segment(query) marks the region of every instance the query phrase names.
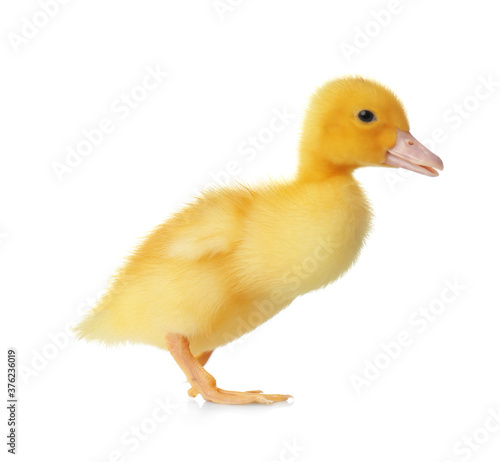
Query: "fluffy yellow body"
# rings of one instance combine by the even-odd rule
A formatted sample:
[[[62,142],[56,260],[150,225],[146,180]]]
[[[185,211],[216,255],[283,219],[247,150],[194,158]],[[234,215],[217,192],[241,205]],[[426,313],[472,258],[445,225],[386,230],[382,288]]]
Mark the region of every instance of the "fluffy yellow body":
[[[129,341],[150,344],[165,349],[165,336],[169,331],[187,336],[193,354],[211,350],[237,338],[269,319],[300,295],[324,286],[338,278],[356,259],[369,228],[370,210],[362,190],[349,172],[338,172],[321,181],[294,180],[282,184],[252,188],[238,186],[210,191],[155,229],[144,241],[117,275],[109,291],[94,310],[77,328],[79,336],[112,344]]]

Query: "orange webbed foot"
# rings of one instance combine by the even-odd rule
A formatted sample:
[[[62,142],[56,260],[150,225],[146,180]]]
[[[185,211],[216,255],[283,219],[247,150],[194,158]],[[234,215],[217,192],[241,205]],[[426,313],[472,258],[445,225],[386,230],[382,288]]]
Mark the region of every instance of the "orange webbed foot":
[[[214,377],[207,372],[203,366],[208,360],[212,352],[205,352],[195,358],[192,354],[189,348],[189,342],[186,337],[179,334],[168,334],[166,337],[168,349],[178,364],[184,372],[191,385],[191,389],[187,392],[190,397],[195,397],[199,394],[207,401],[222,404],[249,404],[253,403],[268,404],[276,402],[285,401],[292,397],[291,395],[277,394],[265,394],[260,390],[254,390],[243,392],[225,390],[217,387]]]

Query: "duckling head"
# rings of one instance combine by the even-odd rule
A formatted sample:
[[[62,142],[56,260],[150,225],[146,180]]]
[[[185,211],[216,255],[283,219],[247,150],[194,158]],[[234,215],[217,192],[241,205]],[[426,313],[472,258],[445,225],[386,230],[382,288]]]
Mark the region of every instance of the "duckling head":
[[[394,93],[379,83],[360,77],[345,77],[328,82],[318,89],[311,98],[304,121],[300,144],[300,152],[299,175],[310,177],[327,176],[336,171],[351,170],[361,166],[385,166],[400,167],[429,176],[436,176],[443,167],[442,161],[409,133],[409,123],[403,106]]]

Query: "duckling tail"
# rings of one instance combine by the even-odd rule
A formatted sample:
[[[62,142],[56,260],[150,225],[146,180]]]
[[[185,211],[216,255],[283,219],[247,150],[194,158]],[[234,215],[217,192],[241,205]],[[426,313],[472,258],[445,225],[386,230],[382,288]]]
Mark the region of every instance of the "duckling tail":
[[[87,341],[96,341],[102,344],[109,345],[123,343],[126,341],[120,338],[113,327],[113,318],[110,304],[109,293],[102,298],[97,306],[86,314],[84,318],[76,325],[72,327],[72,331],[77,339],[83,339]]]

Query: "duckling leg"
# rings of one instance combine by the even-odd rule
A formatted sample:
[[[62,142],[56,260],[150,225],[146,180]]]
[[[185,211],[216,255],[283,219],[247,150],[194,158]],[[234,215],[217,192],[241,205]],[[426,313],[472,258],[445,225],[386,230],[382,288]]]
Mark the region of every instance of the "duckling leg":
[[[201,366],[205,366],[205,365],[211,356],[213,352],[213,350],[209,351],[207,351],[200,354],[195,357],[195,359],[199,362]],[[194,398],[200,393],[193,387],[192,386],[188,392],[188,395]]]
[[[200,366],[205,366],[205,365],[211,356],[213,352],[213,350],[209,351],[207,351],[200,354],[196,356],[196,360],[202,365]]]
[[[268,404],[279,401],[284,401],[291,397],[290,395],[264,394],[255,391],[251,392],[237,392],[224,390],[217,387],[215,378],[207,372],[196,358],[191,353],[188,340],[184,335],[171,333],[166,335],[166,343],[169,351],[179,366],[185,374],[192,387],[193,391],[201,394],[205,400],[222,404],[240,404],[259,403]]]

